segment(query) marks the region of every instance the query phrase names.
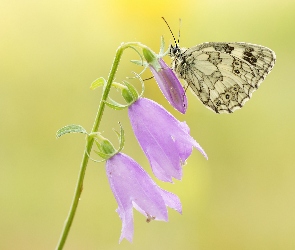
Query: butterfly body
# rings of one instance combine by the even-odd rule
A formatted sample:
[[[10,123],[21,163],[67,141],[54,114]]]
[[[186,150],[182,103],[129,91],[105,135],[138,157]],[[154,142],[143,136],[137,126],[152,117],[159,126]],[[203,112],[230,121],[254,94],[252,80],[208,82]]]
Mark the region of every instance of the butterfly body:
[[[228,43],[222,42],[216,43],[204,43],[188,49],[170,46],[170,55],[172,59],[172,68],[180,79],[184,79],[201,102],[208,108],[217,113],[231,113],[244,106],[245,102],[251,98],[253,92],[256,91],[260,84],[270,72],[275,63],[275,53],[271,50],[263,46],[247,43],[238,42]]]

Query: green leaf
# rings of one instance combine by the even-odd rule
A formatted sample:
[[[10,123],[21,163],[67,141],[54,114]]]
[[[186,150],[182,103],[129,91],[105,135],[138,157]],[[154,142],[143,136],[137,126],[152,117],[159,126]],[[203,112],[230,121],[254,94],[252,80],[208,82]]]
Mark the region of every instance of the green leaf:
[[[56,138],[58,138],[64,135],[64,134],[73,133],[79,133],[88,134],[87,132],[82,126],[73,124],[72,125],[68,125],[58,130],[56,134]]]
[[[98,78],[91,83],[90,89],[93,90],[104,85],[106,82],[106,81],[103,77],[99,77],[101,78]]]

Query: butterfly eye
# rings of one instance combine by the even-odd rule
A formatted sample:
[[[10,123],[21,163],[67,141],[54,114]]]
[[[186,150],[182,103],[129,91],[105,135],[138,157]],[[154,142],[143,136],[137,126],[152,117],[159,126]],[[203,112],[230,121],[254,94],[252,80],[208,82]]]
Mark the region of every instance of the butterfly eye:
[[[170,56],[175,56],[176,55],[177,51],[179,48],[178,47],[174,47],[171,45],[170,44],[170,48],[169,52]]]
[[[180,48],[176,47],[172,49],[174,50],[171,52],[175,55],[181,54],[180,53]]]

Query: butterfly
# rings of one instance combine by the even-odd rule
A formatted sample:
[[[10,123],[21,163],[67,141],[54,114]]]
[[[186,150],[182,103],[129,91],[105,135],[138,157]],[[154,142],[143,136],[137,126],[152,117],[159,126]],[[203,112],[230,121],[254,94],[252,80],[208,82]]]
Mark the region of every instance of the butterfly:
[[[261,83],[270,72],[275,64],[276,58],[275,52],[264,46],[241,42],[206,42],[188,49],[179,47],[177,42],[174,46],[170,46],[169,54],[172,60],[172,69],[180,79],[185,80],[188,85],[200,101],[208,108],[217,113],[232,113],[236,110],[242,108],[246,102],[250,99]],[[169,28],[172,33],[170,28],[166,21],[165,21]],[[176,41],[173,34],[174,41]]]

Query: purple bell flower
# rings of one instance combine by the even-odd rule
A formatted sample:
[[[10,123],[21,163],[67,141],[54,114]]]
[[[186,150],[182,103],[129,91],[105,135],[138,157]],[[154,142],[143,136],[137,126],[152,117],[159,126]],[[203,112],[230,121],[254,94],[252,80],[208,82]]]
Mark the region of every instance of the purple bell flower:
[[[119,207],[118,207],[117,211],[122,221],[122,229],[120,239],[120,243],[124,237],[131,242],[133,238],[133,234],[134,230],[133,225],[133,207],[147,217],[147,223],[153,219],[158,220],[168,221],[168,217],[167,206],[168,206],[176,210],[180,213],[182,213],[182,207],[179,198],[175,195],[160,188],[140,166],[140,165],[128,156],[122,153],[117,153],[106,161],[106,171],[111,188]]]
[[[206,153],[196,141],[189,134],[189,128],[185,122],[180,122],[160,105],[153,101],[145,98],[140,98],[128,108],[129,116],[133,130],[141,147],[145,153],[151,165],[153,172],[158,179],[168,182],[172,182],[172,178],[181,179],[182,175],[182,167],[185,163],[186,159],[190,156],[193,147],[197,148],[203,155],[208,160]]]
[[[156,80],[159,87],[164,95],[168,101],[175,109],[184,114],[186,112],[187,106],[187,100],[185,92],[180,82],[171,68],[167,66],[163,59],[159,59],[159,63],[161,67],[161,69],[157,72],[151,64],[150,68]]]
[[[158,57],[155,53],[150,50],[148,48],[143,49],[143,54],[155,78],[157,83],[163,94],[168,101],[175,109],[184,114],[187,108],[187,100],[185,92],[179,80],[171,68],[167,66],[163,59]]]

